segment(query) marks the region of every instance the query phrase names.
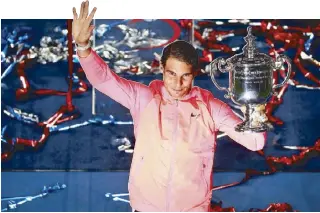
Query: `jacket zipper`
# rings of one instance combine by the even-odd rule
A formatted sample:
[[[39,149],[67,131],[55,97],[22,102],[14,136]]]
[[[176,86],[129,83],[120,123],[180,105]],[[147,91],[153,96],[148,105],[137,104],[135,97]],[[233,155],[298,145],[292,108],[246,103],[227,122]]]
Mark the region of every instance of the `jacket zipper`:
[[[135,167],[134,173],[132,175],[131,181],[135,182],[133,181],[135,181],[134,178],[139,174],[141,166],[142,166],[144,158],[144,156],[139,156],[138,160],[137,158],[138,162],[136,162]]]
[[[206,189],[206,193],[207,192],[209,187],[205,177],[205,171],[207,164],[206,166],[206,161],[205,163],[203,159],[202,161],[202,166],[201,170],[202,180],[204,181]]]
[[[167,193],[166,206],[166,210],[168,213],[169,209],[169,203],[171,199],[170,199],[171,181],[173,170],[172,164],[173,158],[175,151],[177,141],[177,137],[178,123],[179,125],[178,118],[178,114],[177,110],[178,106],[178,100],[174,100],[176,101],[176,108],[174,129],[172,137],[174,143],[173,150],[171,154],[171,158],[169,174],[168,183]]]

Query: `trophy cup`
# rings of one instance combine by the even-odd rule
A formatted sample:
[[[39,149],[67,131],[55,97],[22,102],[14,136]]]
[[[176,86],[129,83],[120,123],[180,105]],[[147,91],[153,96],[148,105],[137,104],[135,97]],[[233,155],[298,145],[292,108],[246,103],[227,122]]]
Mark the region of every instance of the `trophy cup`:
[[[225,60],[224,58],[219,57],[212,61],[210,65],[210,76],[215,86],[220,90],[228,92],[223,96],[226,98],[230,98],[236,105],[245,106],[244,121],[236,126],[235,129],[238,132],[262,132],[271,130],[272,126],[267,119],[256,119],[257,112],[255,110],[257,106],[264,105],[272,94],[276,94],[275,89],[283,86],[289,79],[291,72],[291,61],[286,55],[278,55],[275,60],[268,55],[258,52],[255,45],[255,41],[256,37],[251,34],[251,26],[247,28],[248,33],[246,37],[243,37],[247,44],[242,48],[243,52]],[[274,85],[273,82],[273,72],[281,68],[286,62],[288,69],[288,71],[286,76],[282,83]],[[214,73],[218,70],[224,73],[229,72],[229,88],[219,86],[215,78]],[[266,118],[263,110],[263,117]]]

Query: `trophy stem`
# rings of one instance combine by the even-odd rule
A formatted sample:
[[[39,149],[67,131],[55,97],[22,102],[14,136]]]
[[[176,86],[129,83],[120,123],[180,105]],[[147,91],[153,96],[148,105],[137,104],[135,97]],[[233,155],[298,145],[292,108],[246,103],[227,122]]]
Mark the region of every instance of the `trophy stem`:
[[[255,111],[255,106],[251,104],[246,104],[246,111],[244,114],[244,116],[245,120],[241,123],[236,126],[235,129],[238,132],[262,132],[269,131],[274,128],[272,126],[270,123],[254,120],[253,116]]]

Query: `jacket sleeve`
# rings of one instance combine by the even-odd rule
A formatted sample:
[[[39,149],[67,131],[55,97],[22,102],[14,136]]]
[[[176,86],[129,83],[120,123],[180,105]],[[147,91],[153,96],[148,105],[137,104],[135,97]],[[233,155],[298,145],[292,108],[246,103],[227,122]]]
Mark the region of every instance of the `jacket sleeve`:
[[[230,107],[225,103],[217,99],[213,98],[210,102],[211,111],[211,115],[212,115],[216,126],[216,130],[224,132],[232,139],[236,142],[240,144],[250,150],[255,151],[262,150],[266,142],[266,132],[259,133],[249,132],[235,132],[235,126],[243,121],[234,114]]]
[[[88,80],[92,85],[95,88],[130,110],[133,113],[137,107],[140,107],[138,102],[139,98],[145,94],[150,94],[149,89],[146,85],[133,81],[128,80],[121,77],[114,73],[103,59],[92,49],[90,55],[84,58],[79,56],[79,61],[85,73]]]

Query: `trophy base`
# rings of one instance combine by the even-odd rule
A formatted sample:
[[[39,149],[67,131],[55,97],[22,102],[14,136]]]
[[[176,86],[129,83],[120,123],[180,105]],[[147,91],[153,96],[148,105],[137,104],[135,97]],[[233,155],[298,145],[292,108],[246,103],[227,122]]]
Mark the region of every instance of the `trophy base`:
[[[244,121],[236,126],[235,129],[238,132],[256,132],[256,133],[269,131],[273,129],[272,125],[269,123],[261,123],[257,126],[252,126],[249,121]]]

